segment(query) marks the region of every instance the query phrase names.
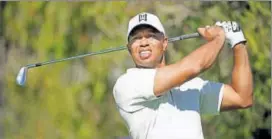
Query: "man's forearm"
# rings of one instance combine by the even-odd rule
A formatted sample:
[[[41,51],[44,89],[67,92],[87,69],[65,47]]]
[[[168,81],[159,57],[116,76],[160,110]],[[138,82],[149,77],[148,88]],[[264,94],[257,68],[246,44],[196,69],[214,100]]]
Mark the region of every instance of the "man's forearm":
[[[197,73],[207,69],[213,64],[216,58],[223,47],[224,43],[224,38],[220,37],[222,36],[217,36],[214,40],[205,44],[189,55],[182,60],[188,62],[188,64],[193,65],[195,66],[193,67],[197,67],[196,71]]]
[[[163,95],[160,93],[162,93],[173,87],[178,85],[181,84],[187,80],[196,76],[204,70],[210,67],[214,62],[224,44],[224,37],[220,36],[218,36],[211,41],[205,44],[184,58],[180,61],[174,64],[169,65],[161,68],[157,70],[157,73],[155,79],[155,86],[154,91],[156,95]]]
[[[245,44],[241,43],[239,44],[233,48],[234,54],[234,65],[232,73],[232,80],[231,85],[233,88],[240,96],[243,100],[243,105],[246,107],[252,105],[253,85],[253,79],[247,50]]]

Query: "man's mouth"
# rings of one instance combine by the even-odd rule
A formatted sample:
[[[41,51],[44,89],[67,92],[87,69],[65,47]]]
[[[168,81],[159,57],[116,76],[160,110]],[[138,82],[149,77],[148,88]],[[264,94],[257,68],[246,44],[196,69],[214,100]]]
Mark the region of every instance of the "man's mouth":
[[[150,57],[152,53],[151,54],[151,50],[142,50],[144,51],[140,51],[140,58],[142,59],[146,59]]]

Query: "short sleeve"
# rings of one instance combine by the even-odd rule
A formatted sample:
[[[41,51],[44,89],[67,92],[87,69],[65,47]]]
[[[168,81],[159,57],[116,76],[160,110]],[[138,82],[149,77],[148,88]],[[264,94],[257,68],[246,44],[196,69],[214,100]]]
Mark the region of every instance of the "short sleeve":
[[[203,81],[203,85],[200,91],[201,91],[200,100],[200,110],[202,114],[217,114],[220,112],[220,108],[222,100],[223,94],[223,85],[222,83],[218,83],[209,81]]]
[[[154,69],[135,69],[133,70],[128,70],[128,72],[119,78],[116,83],[114,87],[113,92],[114,98],[118,107],[123,110],[131,113],[140,110],[144,108],[148,101],[156,99],[156,97],[153,90],[154,86],[154,81],[156,70]]]

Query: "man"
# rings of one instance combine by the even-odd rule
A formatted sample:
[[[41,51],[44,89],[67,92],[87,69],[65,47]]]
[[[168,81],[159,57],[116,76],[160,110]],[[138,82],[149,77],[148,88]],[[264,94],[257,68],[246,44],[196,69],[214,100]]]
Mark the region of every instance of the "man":
[[[113,94],[119,111],[123,119],[125,120],[132,138],[137,139],[203,139],[200,114],[215,114],[227,110],[232,110],[251,107],[252,103],[252,94],[253,90],[252,75],[249,62],[243,33],[236,22],[217,22],[215,26],[203,28],[198,28],[199,33],[207,42],[203,45],[176,63],[168,65],[165,62],[165,52],[167,48],[168,42],[164,29],[159,19],[155,15],[148,13],[140,13],[131,19],[129,22],[127,35],[128,41],[127,47],[136,67],[130,69],[117,80],[113,90]],[[224,45],[225,39],[229,42],[234,54],[234,68],[233,66],[231,85],[218,83],[201,79],[196,76],[210,67],[214,62],[217,56]]]

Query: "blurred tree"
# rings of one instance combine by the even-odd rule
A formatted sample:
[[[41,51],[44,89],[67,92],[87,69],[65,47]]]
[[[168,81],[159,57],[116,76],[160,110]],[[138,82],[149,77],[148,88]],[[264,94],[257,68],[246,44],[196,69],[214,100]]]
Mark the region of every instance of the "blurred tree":
[[[3,14],[4,8],[6,4],[6,2],[0,2],[0,117],[4,117],[4,100],[3,95],[5,83],[5,71],[6,63],[7,51],[7,47],[6,43],[4,39],[4,33],[3,28],[4,30],[3,19]],[[2,138],[4,137],[3,132],[3,118],[1,118],[0,123],[0,138]]]
[[[222,113],[220,116],[203,116],[203,126],[205,137],[210,139],[217,138],[227,139],[232,138],[248,138],[259,133],[257,129],[270,129],[271,118],[268,112],[271,108],[270,101],[270,89],[271,81],[269,71],[269,49],[271,36],[270,29],[271,14],[270,10],[271,2],[193,2],[189,1],[179,2],[155,2],[149,3],[141,1],[137,2],[114,1],[110,2],[8,2],[4,10],[4,39],[10,42],[11,47],[7,59],[5,79],[6,84],[5,93],[5,138],[13,139],[22,138],[84,138],[109,138],[128,135],[127,130],[115,107],[112,95],[112,88],[116,79],[128,68],[134,66],[126,51],[113,53],[76,60],[29,70],[27,86],[23,88],[15,85],[15,77],[20,67],[26,64],[40,62],[52,59],[61,58],[117,46],[126,45],[126,29],[129,18],[140,12],[145,11],[155,13],[161,18],[167,33],[170,37],[182,34],[195,32],[197,27],[212,24],[217,20],[235,20],[239,21],[247,38],[255,85],[254,96],[254,106],[250,109]],[[232,52],[229,48],[225,47],[215,65],[209,70],[201,75],[205,79],[228,83],[232,65]],[[167,63],[173,63],[201,45],[204,41],[200,39],[191,39],[170,44],[167,55]]]

